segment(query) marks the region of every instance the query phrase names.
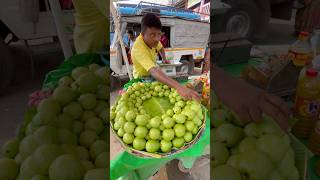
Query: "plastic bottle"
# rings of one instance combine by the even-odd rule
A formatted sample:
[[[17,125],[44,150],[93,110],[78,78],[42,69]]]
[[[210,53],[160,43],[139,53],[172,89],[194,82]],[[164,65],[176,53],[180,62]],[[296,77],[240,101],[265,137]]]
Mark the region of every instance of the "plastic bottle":
[[[296,93],[294,112],[296,117],[299,119],[299,122],[295,124],[295,126],[293,129],[293,133],[300,137],[304,138],[309,136],[313,130],[314,124],[319,117],[320,109],[320,80],[318,77],[318,73],[315,69],[311,68],[306,71],[306,75],[301,79],[299,80]]]
[[[298,81],[299,81],[305,77],[306,73],[307,70],[311,68],[312,68],[312,63],[309,63],[303,67],[300,72]]]
[[[306,76],[299,81],[298,84],[296,93],[295,106],[295,110],[298,116],[310,119],[314,118],[318,118],[320,111],[320,82],[318,77],[318,73],[315,69],[311,68],[306,71]]]
[[[318,56],[316,56],[311,62],[311,63],[306,64],[302,70],[300,71],[299,80],[301,80],[306,74],[307,69],[313,68],[314,69],[320,74],[320,55]]]
[[[289,49],[288,55],[289,57],[293,62],[295,66],[303,67],[304,66],[312,61],[313,57],[313,50],[310,42],[309,39],[310,34],[307,32],[301,32],[298,39]]]

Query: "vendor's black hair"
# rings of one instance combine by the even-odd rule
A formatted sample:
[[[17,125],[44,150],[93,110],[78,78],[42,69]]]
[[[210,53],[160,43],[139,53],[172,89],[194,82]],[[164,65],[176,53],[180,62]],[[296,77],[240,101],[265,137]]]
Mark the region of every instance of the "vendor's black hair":
[[[141,24],[141,28],[142,32],[145,32],[147,28],[156,28],[160,30],[162,29],[162,25],[159,17],[156,15],[152,13],[147,13],[147,15],[146,13],[142,19]]]
[[[128,30],[128,34],[134,35],[133,31],[132,30]]]

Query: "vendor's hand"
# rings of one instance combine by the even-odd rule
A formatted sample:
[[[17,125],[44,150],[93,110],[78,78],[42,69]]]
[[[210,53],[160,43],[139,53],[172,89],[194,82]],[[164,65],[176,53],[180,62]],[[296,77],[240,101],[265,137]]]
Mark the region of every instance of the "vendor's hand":
[[[238,80],[234,81],[228,83],[228,88],[224,88],[224,91],[221,91],[218,96],[223,103],[231,108],[234,112],[238,114],[241,120],[246,123],[252,121],[256,122],[262,119],[262,115],[263,113],[271,117],[276,120],[279,125],[283,130],[287,131],[289,127],[288,124],[288,118],[290,111],[287,105],[283,100],[278,97],[256,88],[242,81]]]
[[[153,77],[158,81],[163,83],[172,88],[176,89],[177,91],[184,99],[189,100],[193,100],[200,101],[201,99],[198,93],[195,91],[179,84],[177,81],[169,77],[158,67],[154,67],[149,70],[149,71],[152,76]]]
[[[185,99],[188,100],[195,100],[199,102],[200,102],[201,99],[198,93],[195,91],[191,89],[184,86],[179,86],[181,87],[177,88],[177,91],[180,95],[181,96]]]

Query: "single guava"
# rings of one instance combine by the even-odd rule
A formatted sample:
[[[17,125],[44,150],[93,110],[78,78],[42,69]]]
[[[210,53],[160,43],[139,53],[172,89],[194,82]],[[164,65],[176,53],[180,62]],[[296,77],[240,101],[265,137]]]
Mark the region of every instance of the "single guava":
[[[79,99],[78,97],[78,100],[82,106],[84,110],[85,109],[88,110],[93,109],[96,105],[97,102],[96,97],[95,95],[90,93],[87,93],[85,94],[80,95]]]
[[[76,145],[77,143],[77,136],[75,135],[70,131],[66,129],[60,129],[58,130],[59,142],[61,144],[69,144]]]
[[[76,95],[73,89],[70,88],[65,86],[59,86],[61,87],[57,87],[54,91],[52,97],[56,100],[62,105],[68,104],[69,103],[75,99]]]
[[[18,139],[15,138],[15,139],[8,140],[2,147],[2,155],[5,157],[9,158],[13,158],[17,155],[19,148],[19,143],[20,143]]]
[[[39,174],[46,175],[48,172],[49,168],[51,164],[58,156],[62,154],[62,150],[61,149],[58,145],[52,144],[46,144],[37,148],[35,152],[34,152],[32,156],[34,163],[37,168],[37,172],[38,170]]]
[[[87,130],[85,131],[80,134],[79,143],[83,146],[88,147],[86,148],[90,148],[91,144],[93,144],[98,138],[97,134],[93,131],[89,130]]]
[[[41,127],[35,131],[33,135],[35,140],[39,145],[46,144],[57,144],[59,142],[59,138],[57,129],[53,127],[49,126],[43,126]]]
[[[88,171],[87,172],[85,175],[84,180],[104,180],[108,179],[108,175],[107,177],[108,172],[106,168],[102,168],[98,169],[92,169]]]
[[[94,117],[89,119],[88,119],[85,124],[85,128],[86,130],[90,130],[94,131],[98,134],[100,134],[103,130],[104,128],[102,120],[98,118]]]
[[[49,176],[50,180],[82,180],[84,176],[85,170],[81,163],[82,162],[73,156],[68,154],[65,155],[62,155],[57,158],[51,165],[49,169]]]
[[[90,148],[90,154],[92,159],[96,159],[98,155],[99,155],[103,152],[107,151],[108,149],[108,145],[105,141],[101,140],[98,140],[92,144]]]
[[[71,102],[71,103],[64,107],[63,112],[69,114],[73,119],[77,119],[81,117],[83,112],[82,108],[80,103],[76,102]]]
[[[7,180],[14,180],[15,178],[18,174],[19,170],[19,166],[14,160],[7,158],[2,158],[4,159],[0,159],[0,179]]]

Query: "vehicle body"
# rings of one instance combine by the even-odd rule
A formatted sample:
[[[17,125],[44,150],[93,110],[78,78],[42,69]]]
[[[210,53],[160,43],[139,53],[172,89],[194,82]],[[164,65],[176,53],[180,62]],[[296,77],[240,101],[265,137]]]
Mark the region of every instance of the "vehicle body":
[[[30,2],[33,1],[33,3],[22,3],[25,1],[17,0],[11,0],[9,1],[3,0],[0,1],[1,7],[6,7],[0,9],[0,20],[2,23],[1,29],[7,29],[6,33],[1,34],[1,38],[5,39],[8,34],[12,33],[16,37],[21,40],[32,40],[51,37],[57,37],[57,32],[53,16],[51,10],[49,6],[49,0],[30,0]],[[63,14],[64,20],[68,33],[72,34],[73,28],[75,24],[73,13],[75,11],[71,9],[66,9],[68,10],[63,10]]]
[[[179,16],[170,15],[168,14],[161,14],[160,19],[162,23],[163,29],[162,31],[165,33],[169,40],[169,48],[165,48],[166,58],[173,64],[181,64],[178,71],[191,72],[194,66],[194,62],[200,61],[204,58],[205,50],[206,49],[210,32],[210,27],[209,22],[205,21],[195,18],[187,18]],[[119,43],[115,43],[115,39],[117,35],[116,33],[110,45],[110,66],[115,75],[120,76],[124,76],[128,73],[122,56],[121,49]],[[141,25],[140,23],[143,16],[138,13],[133,13],[131,14],[122,14],[120,19],[121,23],[121,36],[123,37],[128,30],[133,30],[136,36],[140,35],[141,29]],[[132,64],[130,64],[130,69],[132,72]],[[111,27],[111,32],[113,32],[114,27]],[[155,8],[161,8],[157,6],[152,8]],[[185,15],[190,15],[186,13]]]
[[[4,55],[0,65],[0,77],[3,77],[0,81],[0,95],[10,83],[14,72],[14,67],[13,63],[14,55],[11,51],[10,43],[22,40],[28,48],[31,44],[43,45],[43,50],[46,51],[46,47],[50,52],[50,44],[57,43],[56,41],[58,34],[53,14],[49,4],[49,0],[31,0],[27,1],[19,0],[0,0],[0,54]],[[71,39],[75,23],[72,9],[64,9],[62,16],[66,27],[67,33]],[[31,55],[31,70],[33,75],[33,60]]]
[[[260,33],[266,29],[269,23],[270,18],[275,18],[287,20],[291,19],[293,8],[293,0],[220,0],[223,2],[231,6],[231,7],[227,12],[222,15],[218,15],[213,18],[212,22],[215,28],[213,30],[214,33],[224,32],[231,33],[235,33],[240,35],[244,37],[252,37],[255,35]]]

